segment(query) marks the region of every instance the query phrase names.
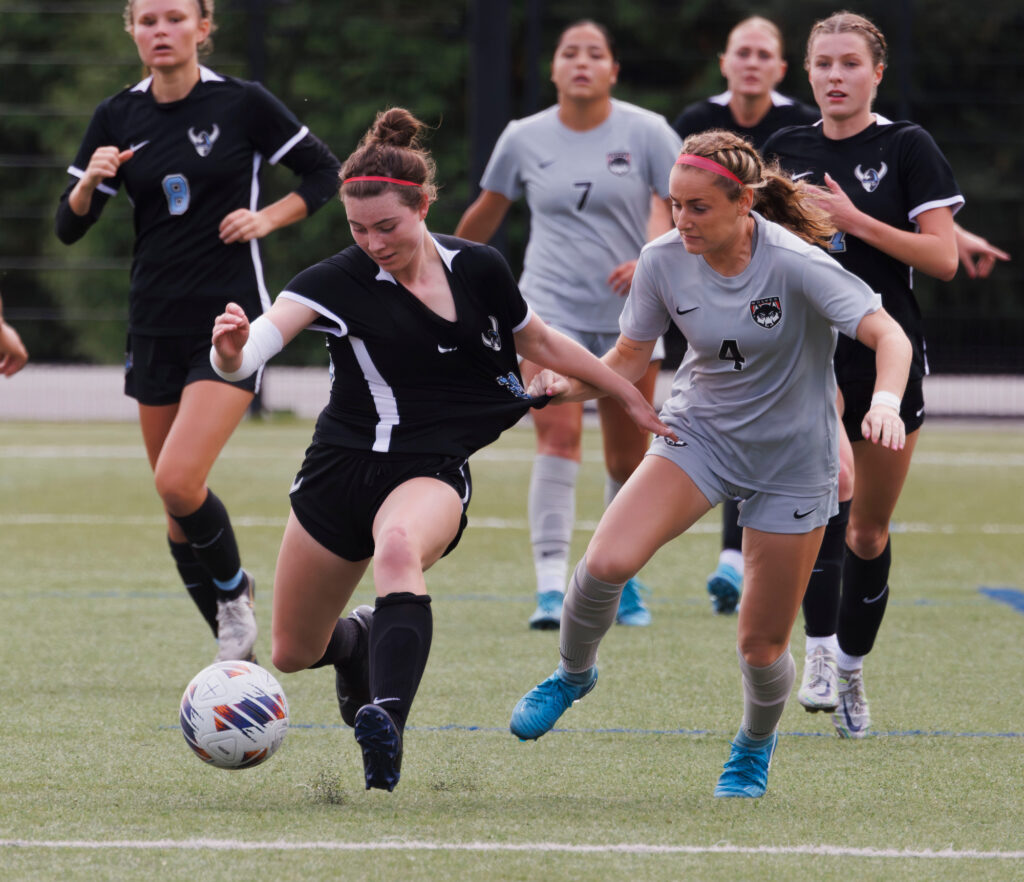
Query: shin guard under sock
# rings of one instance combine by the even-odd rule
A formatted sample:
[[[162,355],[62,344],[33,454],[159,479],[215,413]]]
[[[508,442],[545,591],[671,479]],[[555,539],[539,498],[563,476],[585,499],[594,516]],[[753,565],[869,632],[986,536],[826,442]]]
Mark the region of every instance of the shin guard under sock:
[[[168,537],[170,552],[183,583],[190,596],[216,637],[218,632],[217,619],[217,589],[206,570],[197,559],[193,550],[188,542],[176,543]]]
[[[847,547],[843,576],[843,584],[837,632],[840,647],[848,656],[865,656],[871,651],[884,615],[889,595],[888,580],[891,562],[891,539],[877,558],[870,560],[861,559]]]
[[[601,640],[614,623],[624,583],[620,584],[606,583],[595,578],[588,572],[585,556],[578,564],[572,576],[563,607],[560,634],[560,650],[563,666],[568,672],[579,673],[589,670],[596,662],[598,646]]]
[[[247,584],[241,569],[240,557],[235,537],[226,508],[212,491],[208,491],[206,498],[201,506],[194,512],[183,517],[172,516],[184,533],[198,560],[205,568],[221,593],[222,600],[235,597],[245,589]]]
[[[846,545],[845,539],[851,501],[839,502],[839,511],[827,523],[822,542],[807,588],[802,605],[805,622],[805,634],[809,637],[827,637],[837,633],[841,587]]]
[[[760,740],[767,738],[774,732],[782,715],[786,701],[795,681],[796,668],[788,647],[773,663],[764,667],[756,667],[748,664],[738,652],[744,692],[744,713],[740,731],[751,739]]]
[[[432,637],[432,614],[430,596],[400,592],[377,598],[369,636],[370,687],[373,704],[381,707],[388,712],[400,730],[404,729],[409,712],[428,659]]]

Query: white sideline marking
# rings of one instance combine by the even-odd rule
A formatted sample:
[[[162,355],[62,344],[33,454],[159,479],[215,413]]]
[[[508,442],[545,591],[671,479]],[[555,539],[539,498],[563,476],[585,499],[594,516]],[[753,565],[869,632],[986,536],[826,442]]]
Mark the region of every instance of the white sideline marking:
[[[731,854],[840,856],[874,858],[959,860],[966,859],[1021,860],[1024,856],[1024,851],[931,850],[858,848],[827,845],[763,846],[736,846],[728,844],[705,846],[644,844],[580,844],[547,842],[525,843],[394,841],[363,842],[301,841],[260,842],[201,838],[182,840],[48,840],[0,839],[0,847],[66,849],[105,849],[249,851],[450,851],[673,854]]]
[[[37,459],[146,459],[142,445],[75,445],[48,444],[44,445],[0,445],[0,458]],[[913,466],[1015,468],[1024,467],[1024,454],[1011,452],[994,454],[968,453],[941,453],[915,452]],[[299,462],[303,451],[300,446],[283,448],[249,447],[242,444],[229,444],[220,458],[229,459],[278,459],[289,456]],[[532,462],[535,456],[533,449],[504,450],[499,448],[485,448],[472,455],[471,462]],[[585,450],[583,456],[585,462],[603,462],[600,451]]]
[[[165,524],[165,519],[158,515],[138,516],[42,513],[0,514],[0,526],[153,526]],[[980,524],[968,525],[936,524],[920,522],[892,522],[891,533],[898,534],[948,535],[1024,535],[1024,524]],[[470,516],[469,523],[470,528],[525,531],[529,528],[526,519],[481,517]],[[232,516],[232,522],[235,527],[252,528],[284,528],[285,517]],[[720,532],[720,525],[710,522],[693,525],[687,532],[691,534],[716,534]],[[578,532],[594,532],[598,522],[591,520],[576,520],[574,530]]]

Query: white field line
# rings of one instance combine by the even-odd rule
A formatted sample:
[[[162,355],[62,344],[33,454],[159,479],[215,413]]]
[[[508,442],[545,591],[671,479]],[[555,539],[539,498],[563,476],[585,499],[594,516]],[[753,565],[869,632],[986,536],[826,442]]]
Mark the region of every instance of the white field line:
[[[0,514],[0,526],[155,526],[165,524],[165,519],[160,516],[137,516],[40,513],[26,514]],[[960,525],[913,522],[902,523],[894,522],[891,526],[891,532],[899,534],[948,535],[1024,535],[1024,524],[986,524]],[[478,529],[527,531],[529,526],[526,519],[482,517],[470,517],[469,526]],[[232,525],[242,528],[284,528],[285,517],[232,516]],[[686,532],[694,534],[718,534],[721,526],[713,523],[697,523]],[[577,520],[574,526],[576,532],[594,532],[598,522],[590,520]]]
[[[0,527],[51,526],[124,526],[151,527],[165,524],[165,519],[158,515],[141,516],[45,513],[0,514]],[[891,533],[898,534],[940,535],[976,535],[1007,536],[1024,535],[1024,524],[984,524],[962,525],[915,522],[892,522]],[[483,517],[470,516],[469,527],[479,529],[527,531],[529,527],[527,519]],[[232,516],[232,524],[239,528],[284,528],[285,517]],[[696,524],[686,532],[692,534],[718,534],[721,526],[710,521]],[[592,520],[577,520],[574,525],[575,532],[593,533],[598,523]]]
[[[181,840],[52,840],[0,839],[0,848],[20,848],[117,850],[128,849],[147,850],[226,851],[449,851],[559,853],[596,854],[613,853],[646,854],[730,854],[784,856],[799,855],[902,859],[963,860],[970,859],[1018,861],[1024,859],[1024,851],[990,851],[942,849],[892,849],[858,848],[828,845],[758,846],[739,846],[724,844],[707,846],[630,843],[610,844],[582,844],[543,842],[528,843],[450,842],[387,840],[374,842],[284,841],[261,842],[240,840],[202,838]]]
[[[103,445],[49,444],[45,445],[0,445],[0,459],[145,459],[145,453],[141,445]],[[983,454],[966,452],[957,454],[920,452],[915,454],[913,462],[915,466],[930,466],[946,468],[963,467],[1024,468],[1024,453]],[[248,447],[241,444],[229,444],[222,455],[223,459],[278,459],[292,457],[299,464],[303,451],[302,447]],[[508,450],[497,448],[486,448],[473,455],[472,462],[531,462],[534,457],[533,449]],[[600,451],[584,451],[583,459],[587,462],[602,462]]]

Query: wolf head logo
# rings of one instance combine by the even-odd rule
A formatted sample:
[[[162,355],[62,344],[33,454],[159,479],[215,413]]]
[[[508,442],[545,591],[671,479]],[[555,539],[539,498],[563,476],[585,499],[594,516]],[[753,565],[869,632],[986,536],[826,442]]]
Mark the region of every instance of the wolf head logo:
[[[191,126],[188,131],[188,136],[196,151],[200,157],[205,157],[209,155],[212,150],[214,142],[218,139],[220,133],[218,125],[214,124],[211,132],[201,131],[197,133]]]

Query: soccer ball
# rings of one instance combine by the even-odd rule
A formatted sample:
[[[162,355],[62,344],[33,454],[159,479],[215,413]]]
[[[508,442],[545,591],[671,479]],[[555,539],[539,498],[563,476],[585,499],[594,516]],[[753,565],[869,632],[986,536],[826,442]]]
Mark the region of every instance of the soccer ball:
[[[232,769],[248,768],[264,762],[278,749],[288,729],[288,705],[281,686],[268,671],[256,664],[246,661],[224,661],[214,663],[198,673],[186,687],[180,703],[180,725],[186,742],[200,759],[219,768]]]

